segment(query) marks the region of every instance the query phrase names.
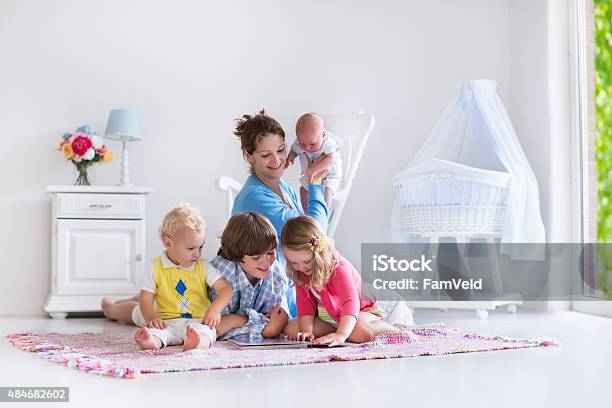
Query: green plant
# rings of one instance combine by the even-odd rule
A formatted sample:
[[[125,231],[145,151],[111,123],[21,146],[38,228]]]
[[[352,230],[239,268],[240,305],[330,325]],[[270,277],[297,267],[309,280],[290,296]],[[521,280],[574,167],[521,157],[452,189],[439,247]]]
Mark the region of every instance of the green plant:
[[[596,167],[598,187],[597,236],[599,243],[605,243],[612,242],[612,96],[612,0],[594,0],[595,16],[595,124],[596,137],[595,141]],[[598,285],[603,298],[612,299],[612,293],[609,274],[612,269],[612,259],[608,256],[603,256],[603,267],[599,274]],[[604,253],[606,253],[608,245],[605,245]]]

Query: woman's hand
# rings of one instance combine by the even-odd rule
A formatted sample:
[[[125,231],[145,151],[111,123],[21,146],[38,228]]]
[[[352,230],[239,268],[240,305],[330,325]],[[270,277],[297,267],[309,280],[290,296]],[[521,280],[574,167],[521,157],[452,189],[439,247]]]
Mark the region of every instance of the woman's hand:
[[[309,167],[303,174],[304,177],[308,180],[309,184],[320,184],[327,174],[328,170],[317,170],[317,169],[313,167]]]
[[[328,158],[328,156],[323,155],[313,162],[308,161],[308,169],[304,171],[303,176],[305,177],[309,184],[321,184],[322,180],[324,179],[328,172],[328,168],[324,166],[321,166],[322,162]]]
[[[321,184],[323,180],[326,176],[328,172],[327,170],[322,170],[318,171],[313,167],[309,167],[303,174],[304,178],[305,177],[309,184]]]
[[[161,318],[157,317],[145,323],[145,327],[150,328],[154,328],[162,330],[166,328],[168,326],[167,325]]]
[[[313,344],[318,345],[327,345],[331,347],[342,344],[345,342],[346,338],[343,336],[337,333],[332,333],[318,338],[313,341]]]
[[[314,174],[309,180],[309,184],[321,184],[323,180],[327,175],[328,171],[327,170],[323,170],[319,172]]]
[[[291,340],[304,341],[311,341],[315,338],[314,337],[313,333],[309,332],[297,332],[295,336],[291,336],[290,338]]]

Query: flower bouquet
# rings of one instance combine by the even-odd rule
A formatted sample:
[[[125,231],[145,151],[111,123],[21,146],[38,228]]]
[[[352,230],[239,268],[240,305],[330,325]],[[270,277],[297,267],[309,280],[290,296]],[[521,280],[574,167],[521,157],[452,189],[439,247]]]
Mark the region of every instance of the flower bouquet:
[[[73,133],[65,133],[59,142],[59,149],[63,154],[66,159],[71,161],[76,167],[79,173],[75,185],[89,185],[87,171],[88,167],[95,163],[109,163],[112,159],[112,153],[103,143],[99,135],[91,130],[90,126],[81,126]]]

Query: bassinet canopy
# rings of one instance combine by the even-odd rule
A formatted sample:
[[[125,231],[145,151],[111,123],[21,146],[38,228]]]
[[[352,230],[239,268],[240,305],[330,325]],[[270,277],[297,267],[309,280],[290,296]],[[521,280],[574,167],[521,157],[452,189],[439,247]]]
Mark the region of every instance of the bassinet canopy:
[[[528,246],[504,245],[511,243],[541,243],[545,241],[545,232],[540,213],[538,187],[533,171],[521,147],[508,115],[496,91],[496,82],[492,80],[458,81],[456,94],[422,147],[408,166],[393,179],[395,194],[392,222],[392,234],[395,241],[404,241],[416,216],[421,222],[423,213],[414,213],[415,208],[422,208],[425,200],[429,206],[427,212],[428,216],[441,217],[439,211],[442,206],[448,215],[449,208],[459,212],[468,225],[461,228],[469,228],[474,217],[487,217],[484,222],[491,222],[489,230],[501,235],[502,251],[518,259],[530,259],[534,257],[534,252],[520,250]],[[402,211],[411,208],[411,213]]]

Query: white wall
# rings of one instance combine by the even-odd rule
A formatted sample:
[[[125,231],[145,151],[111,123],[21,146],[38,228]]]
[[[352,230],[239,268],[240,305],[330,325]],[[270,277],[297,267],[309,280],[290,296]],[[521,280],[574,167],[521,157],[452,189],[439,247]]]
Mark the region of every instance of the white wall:
[[[522,98],[509,90],[517,81],[511,79],[512,63],[511,10],[508,0],[317,1],[297,3],[277,0],[217,2],[211,1],[33,1],[3,0],[0,4],[0,134],[3,145],[0,164],[0,221],[5,233],[0,235],[0,254],[5,261],[0,313],[40,313],[49,289],[49,201],[44,191],[48,184],[72,184],[76,174],[53,148],[54,139],[84,123],[102,133],[109,109],[123,107],[140,111],[146,140],[129,145],[134,183],[155,188],[148,210],[147,255],[155,255],[161,248],[155,232],[163,212],[182,199],[199,205],[210,227],[205,255],[215,254],[225,209],[222,194],[214,189],[214,180],[223,173],[242,180],[247,175],[237,140],[231,135],[233,118],[264,107],[292,133],[294,120],[305,111],[329,113],[364,108],[377,116],[377,124],[336,237],[340,251],[359,264],[360,243],[387,240],[391,198],[390,179],[410,160],[449,101],[455,80],[473,78],[495,78],[503,100],[517,108]],[[119,144],[110,142],[118,160],[95,170],[95,184],[112,184],[119,180]],[[538,141],[527,142],[528,149],[538,151]]]
[[[572,160],[570,147],[572,143],[570,100],[570,40],[569,25],[571,0],[512,0],[510,4],[510,80],[511,94],[509,110],[516,131],[538,181],[540,190],[540,204],[547,242],[565,243],[574,242],[575,233],[572,229],[573,219],[579,215],[572,212],[571,166]],[[527,307],[552,310],[569,309],[569,302],[556,301],[552,302],[531,302]],[[565,270],[565,264],[557,269],[553,262],[551,266],[551,285],[554,285],[555,270]]]
[[[571,219],[570,158],[570,106],[569,13],[568,0],[513,0],[510,4],[510,51],[512,56],[510,64],[510,78],[511,96],[508,108],[521,143],[531,164],[539,184],[542,215],[548,242],[572,242]]]

